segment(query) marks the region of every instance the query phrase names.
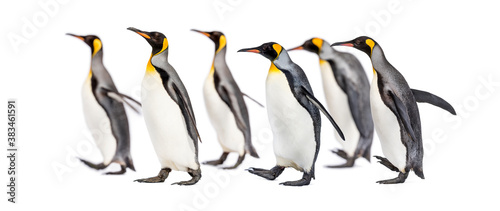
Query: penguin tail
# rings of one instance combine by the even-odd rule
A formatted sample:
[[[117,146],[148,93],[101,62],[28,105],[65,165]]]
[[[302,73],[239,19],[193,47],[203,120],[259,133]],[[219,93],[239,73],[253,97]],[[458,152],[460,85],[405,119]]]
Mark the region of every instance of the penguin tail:
[[[418,166],[417,168],[413,168],[414,171],[416,175],[422,179],[425,179],[422,166]]]
[[[130,168],[131,170],[136,171],[135,168],[135,167],[132,160],[131,156],[130,155],[125,158],[126,167]]]
[[[256,158],[260,158],[255,149],[252,145],[247,145],[246,149],[245,151],[253,157]]]
[[[371,162],[370,157],[371,159],[371,150],[368,148],[367,150],[366,148],[362,155],[363,159],[364,158],[369,162]]]

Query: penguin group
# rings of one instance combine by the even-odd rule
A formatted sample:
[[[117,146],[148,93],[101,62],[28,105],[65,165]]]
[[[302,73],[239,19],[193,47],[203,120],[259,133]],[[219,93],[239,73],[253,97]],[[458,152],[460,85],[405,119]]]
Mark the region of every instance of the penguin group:
[[[237,162],[221,169],[236,169],[242,164],[247,154],[255,158],[260,157],[252,142],[249,112],[245,100],[247,98],[266,108],[269,122],[273,136],[273,149],[276,162],[271,169],[251,167],[246,170],[250,173],[273,181],[289,166],[304,174],[299,180],[279,183],[286,186],[307,186],[315,176],[315,165],[320,150],[321,136],[321,113],[335,129],[335,136],[342,148],[331,151],[344,159],[345,163],[328,165],[329,168],[352,168],[359,157],[370,161],[372,142],[376,131],[384,156],[373,156],[384,166],[399,174],[396,178],[377,181],[381,184],[404,183],[411,171],[424,180],[423,163],[423,146],[420,116],[417,103],[429,103],[456,115],[455,111],[449,103],[434,94],[411,88],[401,73],[387,60],[381,47],[374,39],[363,35],[350,41],[330,43],[320,38],[311,38],[298,47],[287,49],[275,42],[268,42],[256,47],[237,50],[262,55],[271,62],[265,82],[266,102],[264,106],[241,91],[226,61],[227,47],[227,37],[220,31],[191,30],[209,38],[215,45],[212,64],[203,85],[203,94],[206,111],[222,151],[218,159],[202,162],[202,164],[215,166],[223,165],[230,153],[238,154]],[[151,52],[142,81],[140,102],[118,91],[109,73],[103,64],[103,45],[101,39],[94,35],[81,36],[68,33],[86,43],[91,48],[91,61],[90,70],[82,88],[82,98],[85,121],[89,130],[93,131],[94,141],[102,156],[103,162],[96,164],[80,158],[85,165],[98,170],[105,169],[112,163],[119,164],[122,170],[105,174],[125,174],[127,168],[135,171],[130,151],[131,145],[129,127],[125,105],[142,114],[155,152],[160,165],[158,176],[134,180],[141,183],[163,183],[173,170],[186,172],[191,176],[191,180],[172,183],[179,185],[194,185],[202,178],[201,166],[198,157],[201,140],[194,111],[188,91],[176,70],[169,62],[169,43],[167,37],[161,32],[141,30],[133,27],[126,28],[144,39],[151,47]],[[316,96],[306,75],[311,74],[292,61],[289,51],[307,50],[318,56],[326,107]],[[352,54],[338,50],[336,46],[352,47],[367,54],[372,64],[373,76],[371,84],[360,61]]]

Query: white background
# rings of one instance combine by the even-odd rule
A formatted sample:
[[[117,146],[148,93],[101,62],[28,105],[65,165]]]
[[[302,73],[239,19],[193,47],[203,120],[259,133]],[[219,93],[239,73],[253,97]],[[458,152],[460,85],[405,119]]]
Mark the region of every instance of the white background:
[[[1,101],[16,97],[19,107],[18,138],[19,150],[18,173],[18,203],[13,206],[8,203],[6,194],[0,198],[2,210],[25,210],[30,209],[76,210],[124,208],[183,210],[320,210],[347,209],[351,210],[442,209],[490,209],[499,207],[494,200],[498,200],[498,151],[499,147],[498,126],[500,99],[498,64],[500,41],[498,6],[487,1],[471,4],[454,1],[412,1],[408,0],[372,1],[304,1],[300,4],[290,1],[196,0],[184,1],[144,1],[140,3],[89,1],[63,1],[40,0],[28,2],[11,0],[0,7],[1,31]],[[209,166],[202,166],[203,178],[196,185],[188,187],[170,186],[174,182],[190,179],[186,172],[172,172],[164,184],[138,184],[132,180],[156,175],[160,169],[142,117],[129,111],[132,153],[137,172],[129,171],[123,176],[106,176],[75,161],[76,155],[99,163],[101,158],[89,136],[83,117],[80,92],[90,64],[90,50],[82,41],[65,35],[69,32],[82,35],[93,34],[100,36],[103,42],[105,64],[120,91],[139,99],[140,85],[151,50],[145,39],[125,29],[131,26],[148,31],[161,31],[169,38],[170,61],[184,81],[191,97],[203,142],[200,146],[200,162],[218,158],[221,151],[205,111],[202,94],[202,84],[209,71],[214,51],[213,42],[189,29],[220,30],[226,34],[228,42],[227,62],[241,89],[261,102],[265,101],[264,85],[269,63],[264,57],[247,53],[235,53],[238,49],[257,46],[265,42],[275,41],[287,48],[295,47],[316,35],[331,42],[350,40],[360,35],[372,36],[382,46],[389,61],[405,76],[411,87],[432,92],[452,103],[459,114],[455,118],[436,107],[420,104],[425,151],[424,168],[426,179],[422,181],[412,173],[403,185],[379,185],[374,181],[396,177],[396,173],[390,171],[374,161],[358,160],[355,167],[350,169],[327,169],[322,166],[344,162],[329,151],[340,146],[333,137],[333,129],[323,117],[322,144],[316,167],[316,179],[307,187],[283,187],[277,183],[301,178],[302,174],[289,168],[275,181],[267,181],[243,170],[250,167],[271,168],[275,163],[266,111],[248,101],[254,141],[261,159],[247,158],[237,170],[225,171]],[[290,52],[292,59],[304,69],[318,98],[324,102],[317,56],[307,52]],[[368,57],[351,49],[346,49],[355,53],[363,64],[371,81],[372,73]],[[1,161],[0,185],[7,182],[7,162],[5,156]],[[371,155],[382,155],[379,140],[375,137]],[[236,163],[236,155],[230,155],[226,165]],[[42,5],[47,2],[56,2],[48,11]],[[118,170],[118,166],[111,166],[106,171]],[[20,43],[12,41],[14,36]]]

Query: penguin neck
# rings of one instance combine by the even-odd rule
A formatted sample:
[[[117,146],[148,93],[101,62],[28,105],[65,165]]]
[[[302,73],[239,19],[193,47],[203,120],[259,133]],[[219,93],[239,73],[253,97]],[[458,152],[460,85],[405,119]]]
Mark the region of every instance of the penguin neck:
[[[282,51],[278,57],[274,60],[272,62],[272,67],[273,65],[275,66],[279,69],[281,70],[286,69],[290,69],[286,67],[288,67],[292,66],[293,62],[289,56],[286,50],[282,50]]]
[[[99,51],[92,55],[91,60],[91,69],[96,69],[96,70],[99,68],[95,68],[93,67],[103,66],[103,54],[102,50],[99,50]]]
[[[318,51],[318,55],[321,61],[322,60],[331,60],[335,58],[339,53],[339,52],[332,47],[331,47],[329,43],[325,41],[323,41],[323,44],[319,52]]]
[[[227,48],[224,46],[222,49],[218,50],[216,50],[213,61],[212,66],[210,73],[210,75],[214,74],[215,70],[216,69],[218,70],[216,71],[224,71],[229,68],[216,68],[217,67],[227,66],[226,59],[226,54]]]
[[[156,67],[162,68],[163,70],[167,70],[169,65],[168,62],[168,48],[155,54],[152,53],[152,54],[148,63],[146,70],[147,73],[152,73],[156,72]]]
[[[374,74],[390,74],[386,72],[389,71],[390,68],[387,67],[392,67],[392,65],[388,62],[382,49],[379,45],[375,45],[373,49],[370,57],[374,71]]]
[[[92,55],[91,62],[91,66],[89,76],[97,77],[98,78],[109,77],[109,73],[107,71],[104,67],[103,60],[103,53],[102,49]]]

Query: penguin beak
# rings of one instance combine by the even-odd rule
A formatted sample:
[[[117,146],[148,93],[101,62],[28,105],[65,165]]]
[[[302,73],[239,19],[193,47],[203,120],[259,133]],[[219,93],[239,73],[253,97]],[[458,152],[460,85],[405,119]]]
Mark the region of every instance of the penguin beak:
[[[291,49],[286,50],[288,51],[298,50],[302,50],[305,48],[303,46],[299,46]]]
[[[202,31],[194,29],[191,29],[191,31],[197,32],[202,34],[208,37],[212,36],[207,32]]]
[[[256,53],[260,54],[261,52],[258,48],[258,47],[254,48],[247,48],[238,50],[238,52],[249,52]]]
[[[84,41],[84,37],[83,36],[79,36],[74,34],[68,33],[65,34],[71,36],[72,36],[77,38],[83,41]]]
[[[332,47],[335,46],[343,46],[352,47],[354,46],[351,41],[346,41],[348,42],[338,42],[334,43],[331,45]]]
[[[135,32],[148,40],[152,38],[148,35],[150,33],[143,31],[142,31],[133,27],[128,27],[127,29],[131,31]]]

